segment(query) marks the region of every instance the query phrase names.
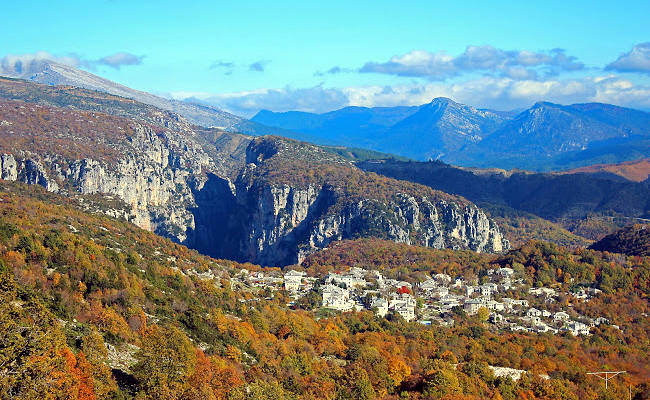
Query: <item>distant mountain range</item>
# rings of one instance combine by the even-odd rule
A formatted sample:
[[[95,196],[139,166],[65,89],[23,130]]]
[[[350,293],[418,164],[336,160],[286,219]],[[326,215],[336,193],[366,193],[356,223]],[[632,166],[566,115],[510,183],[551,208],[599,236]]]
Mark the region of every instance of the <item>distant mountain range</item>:
[[[345,143],[356,143],[354,147],[367,147],[379,150],[375,144],[376,136],[381,134],[394,125],[417,112],[419,107],[413,106],[411,107],[378,107],[374,108],[360,107],[347,107],[327,113],[319,114],[295,111],[277,113],[265,110],[261,111],[251,120],[265,125],[279,127],[295,132],[299,132],[304,135],[293,134],[292,139],[308,139],[315,143],[329,145],[341,145]]]
[[[637,159],[650,155],[650,113],[606,104],[595,103],[564,106],[546,102],[540,102],[508,121],[478,144],[468,146],[446,160],[452,163],[485,167],[520,168],[543,170],[582,166],[600,163],[610,163]]]
[[[284,130],[259,124],[210,106],[163,98],[146,92],[136,90],[74,67],[49,61],[43,61],[26,70],[22,70],[5,73],[8,77],[23,79],[38,83],[50,85],[62,85],[78,87],[107,93],[127,98],[165,110],[171,111],[183,116],[190,122],[200,126],[220,128],[229,132],[236,132],[254,135],[272,134],[279,135],[287,134]]]
[[[24,70],[3,72],[13,77],[49,85],[67,85],[99,91],[127,98],[179,114],[195,125],[254,135],[276,135],[324,145],[352,147],[378,151],[417,160],[439,159],[452,164],[472,167],[509,169],[514,168],[538,171],[564,170],[599,164],[610,164],[650,157],[650,113],[601,103],[562,105],[540,102],[525,110],[507,112],[476,108],[458,103],[448,98],[435,98],[432,102],[419,106],[377,107],[348,107],[322,114],[292,111],[280,113],[263,110],[249,120],[206,105],[163,98],[149,93],[135,90],[70,66],[47,61],[43,61]]]
[[[457,103],[447,98],[436,98],[430,103],[417,107],[375,108],[354,108],[353,119],[350,107],[324,114],[259,112],[251,121],[309,134],[314,141],[321,143],[359,146],[420,160],[439,159],[459,165],[482,167],[518,168],[542,171],[573,168],[586,165],[626,161],[650,156],[650,113],[601,103],[577,104],[565,106],[542,101],[519,113],[479,109]],[[392,118],[381,118],[388,115]]]

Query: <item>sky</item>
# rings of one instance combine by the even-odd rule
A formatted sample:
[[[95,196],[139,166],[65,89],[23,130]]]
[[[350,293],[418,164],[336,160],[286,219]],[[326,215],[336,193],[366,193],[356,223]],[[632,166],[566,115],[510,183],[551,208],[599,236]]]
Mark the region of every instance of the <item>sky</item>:
[[[204,102],[249,118],[261,109],[324,112],[350,105],[373,106],[418,105],[440,96],[478,107],[506,110],[528,107],[537,101],[568,103],[597,101],[650,110],[650,1],[518,1],[352,1],[223,1],[103,0],[65,1],[10,0],[2,6],[5,17],[0,28],[0,73],[20,61],[43,57],[70,64],[125,85],[164,96]]]

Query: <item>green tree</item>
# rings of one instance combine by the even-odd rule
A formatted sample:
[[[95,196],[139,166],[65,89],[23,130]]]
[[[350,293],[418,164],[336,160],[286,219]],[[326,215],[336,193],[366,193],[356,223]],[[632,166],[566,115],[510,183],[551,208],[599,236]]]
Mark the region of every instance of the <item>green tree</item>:
[[[143,337],[141,350],[135,355],[139,362],[133,367],[133,374],[140,384],[141,389],[146,393],[149,398],[177,398],[186,388],[188,378],[194,370],[196,362],[196,354],[192,344],[183,331],[175,327],[166,328],[154,326]]]
[[[489,310],[485,307],[480,307],[477,313],[477,317],[479,320],[484,322],[488,320],[490,314]]]

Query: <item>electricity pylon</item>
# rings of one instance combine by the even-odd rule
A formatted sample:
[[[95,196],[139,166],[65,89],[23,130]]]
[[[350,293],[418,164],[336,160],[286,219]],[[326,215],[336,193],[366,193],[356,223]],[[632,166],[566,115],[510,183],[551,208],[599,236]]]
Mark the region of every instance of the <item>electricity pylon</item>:
[[[608,381],[618,375],[626,373],[626,371],[598,371],[600,372],[595,372],[587,373],[587,375],[594,375],[601,379],[605,380],[606,386],[606,390],[608,387]]]

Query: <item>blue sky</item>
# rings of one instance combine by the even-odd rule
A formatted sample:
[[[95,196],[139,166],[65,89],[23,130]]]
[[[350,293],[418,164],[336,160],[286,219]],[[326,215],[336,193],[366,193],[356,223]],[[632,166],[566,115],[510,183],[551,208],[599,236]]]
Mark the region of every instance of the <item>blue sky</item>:
[[[650,108],[650,1],[556,1],[534,2],[491,1],[307,1],[164,1],[120,0],[50,1],[21,0],[3,4],[4,19],[1,28],[0,56],[46,54],[134,88],[178,98],[192,97],[249,117],[262,107],[280,111],[295,109],[321,112],[351,104],[369,106],[423,103],[440,94],[476,106],[506,109],[526,106],[540,99],[560,102],[603,101],[640,108]]]

